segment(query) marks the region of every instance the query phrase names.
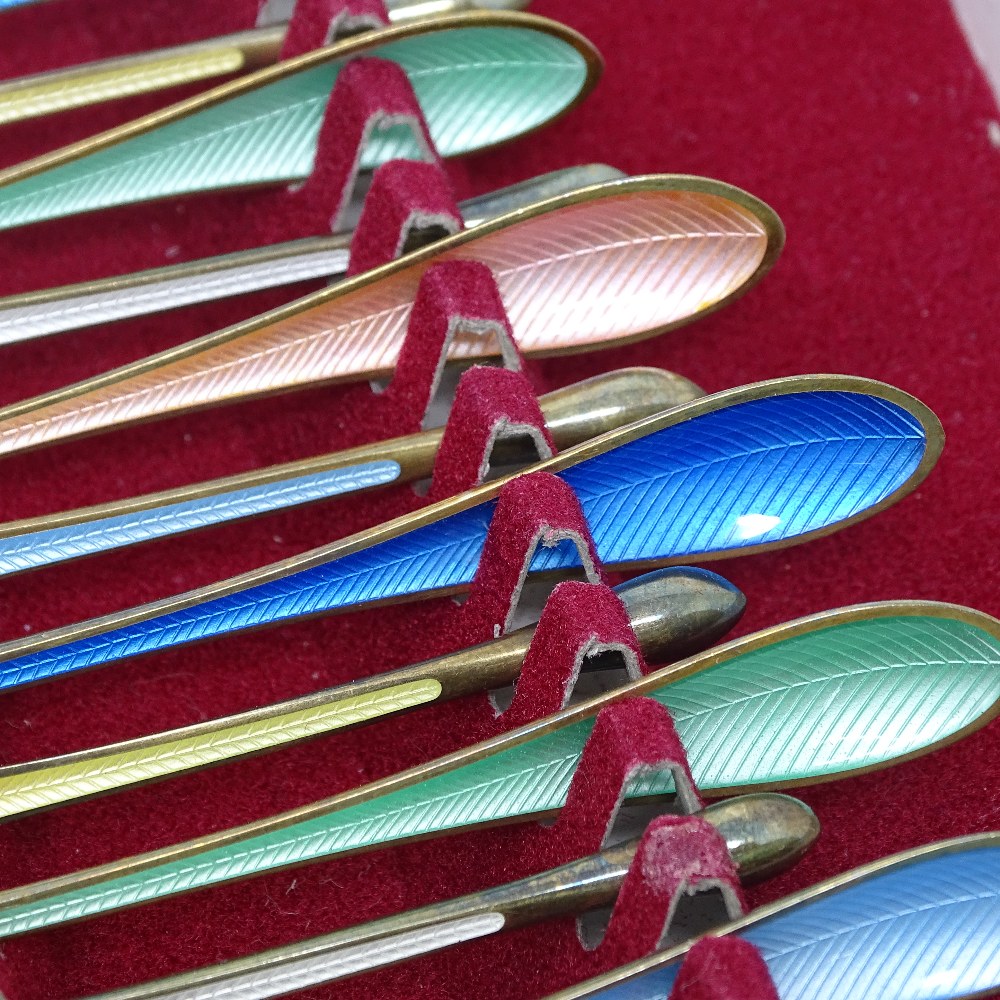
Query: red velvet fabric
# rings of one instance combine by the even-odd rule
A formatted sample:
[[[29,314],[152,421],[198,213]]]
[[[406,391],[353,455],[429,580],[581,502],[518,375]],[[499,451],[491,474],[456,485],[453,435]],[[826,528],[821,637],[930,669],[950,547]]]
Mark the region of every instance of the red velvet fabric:
[[[463,229],[463,220],[450,188],[450,182],[441,164],[399,159],[379,166],[374,172],[351,243],[350,261],[346,276],[357,275],[398,257],[405,247],[408,238],[414,230],[432,225],[451,235]]]
[[[519,371],[523,364],[498,287],[488,267],[475,261],[446,261],[433,264],[422,276],[392,380],[384,395],[389,401],[411,413],[416,413],[419,407],[418,426],[423,418],[429,401],[437,389],[448,348],[457,332],[464,328],[475,331],[484,338],[492,337],[504,366]],[[378,424],[376,432],[391,424]]]
[[[575,548],[586,576],[592,582],[604,582],[604,574],[576,495],[562,479],[549,472],[532,472],[506,483],[500,493],[484,545],[470,597],[462,609],[470,618],[479,621],[486,633],[496,636],[507,630],[518,600],[527,569],[536,549],[571,545]]]
[[[630,624],[627,609],[611,589],[604,585],[565,580],[555,588],[545,605],[516,683],[513,701],[502,717],[506,728],[515,728],[557,711],[564,707],[573,691],[585,657],[602,651],[615,651],[626,661],[630,674],[638,676],[644,672],[645,664],[642,650]],[[574,650],[577,654],[572,660],[566,657],[562,650]]]
[[[529,374],[541,390],[626,364],[653,364],[678,370],[710,390],[794,372],[843,371],[885,379],[922,397],[943,419],[949,438],[941,464],[915,495],[873,520],[807,546],[718,565],[750,598],[740,633],[836,605],[894,597],[937,598],[1000,613],[995,410],[1000,384],[991,337],[1000,302],[996,273],[1000,236],[991,214],[1000,197],[1000,159],[988,131],[1000,115],[944,0],[911,0],[904,18],[892,4],[768,2],[715,4],[679,0],[653,12],[645,0],[536,0],[532,9],[564,20],[592,38],[608,60],[605,76],[591,99],[555,126],[502,150],[447,166],[460,197],[573,163],[604,160],[631,172],[674,171],[715,175],[754,191],[778,209],[788,227],[789,245],[774,272],[745,299],[695,325],[616,351],[532,364]],[[520,877],[539,866],[532,828],[521,825],[311,866],[5,944],[0,984],[14,1000],[57,1000],[202,964]],[[7,695],[2,700],[3,762],[21,761],[221,715],[436,654],[471,640],[459,608],[443,600],[305,623],[190,648]],[[485,699],[411,714],[394,722],[6,825],[0,831],[0,880],[7,886],[93,864],[292,807],[453,749],[492,730],[493,711]],[[188,416],[5,461],[0,517],[7,519],[173,485],[403,432],[398,420],[366,386],[304,393]],[[0,583],[0,635],[11,638],[187,589],[326,542],[419,505],[409,487],[331,502]],[[1000,726],[995,724],[951,747],[901,767],[803,791],[824,826],[819,842],[797,869],[748,893],[751,907],[885,854],[945,837],[992,828],[1000,821]],[[0,234],[0,290],[12,292],[167,263],[301,235],[301,221],[283,194],[257,192],[178,200]],[[58,1],[0,16],[0,72],[4,75],[247,27],[257,13],[254,0]],[[533,998],[578,978],[575,923],[554,921],[306,996]],[[283,290],[3,349],[0,397],[6,403],[67,383],[254,314],[289,297]],[[147,97],[0,132],[0,158],[10,164],[164,102]]]
[[[398,64],[376,58],[360,58],[350,62],[337,76],[319,132],[313,170],[307,180],[297,188],[274,193],[270,208],[261,208],[264,218],[290,204],[297,220],[308,220],[308,229],[299,235],[346,229],[344,215],[352,196],[364,147],[374,130],[392,123],[406,123],[429,159],[438,165],[439,161],[415,94],[405,73]],[[420,182],[397,166],[382,175],[381,183],[389,186],[391,192],[407,179],[414,195],[434,194],[431,204],[434,211],[449,211],[457,215],[448,185],[437,183],[425,176]],[[376,264],[378,255],[371,250],[372,234],[365,232],[357,248],[352,246],[350,274],[362,270],[358,263]],[[396,254],[391,251],[384,259],[391,259]]]
[[[697,816],[661,816],[651,822],[642,837],[633,862],[620,891],[600,947],[614,953],[615,965],[645,957],[660,947],[671,918],[686,896],[717,890],[725,893],[726,901],[721,910],[734,920],[744,912],[743,892],[724,838],[707,820]],[[721,963],[721,968],[712,973],[712,978],[722,981],[732,980],[734,970]],[[747,990],[738,995],[740,1000],[771,1000]]]
[[[697,806],[697,793],[693,792],[687,761],[669,713],[659,701],[648,698],[629,698],[606,706],[599,712],[568,791],[566,804],[556,821],[540,840],[536,830],[528,833],[537,840],[532,851],[532,863],[551,868],[600,850],[615,819],[627,786],[636,775],[645,769],[654,768],[670,771],[693,805]],[[574,646],[566,646],[561,653],[576,652]]]
[[[746,1000],[752,996],[756,1000],[780,1000],[766,966],[753,946],[737,936],[718,938],[707,938],[697,943],[686,956],[668,1000]]]
[[[492,456],[493,445],[504,436],[531,434],[539,460],[555,455],[556,449],[530,382],[523,372],[490,366],[474,366],[462,374],[457,387],[436,461],[428,501],[434,501],[463,492],[478,483],[486,470],[482,464]]]
[[[361,30],[387,25],[389,20],[382,0],[297,0],[280,53],[283,59],[289,59],[327,44],[346,34]]]

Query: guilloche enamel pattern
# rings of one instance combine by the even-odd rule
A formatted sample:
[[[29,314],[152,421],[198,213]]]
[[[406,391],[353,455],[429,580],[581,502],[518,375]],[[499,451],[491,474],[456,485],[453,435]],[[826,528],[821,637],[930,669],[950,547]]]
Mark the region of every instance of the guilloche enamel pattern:
[[[529,14],[477,11],[414,21],[355,36],[258,71],[88,139],[0,171],[0,230],[107,208],[236,187],[285,184],[307,178],[313,167],[321,124],[334,81],[347,59],[374,57],[396,62],[405,70],[425,116],[432,141],[440,155],[453,156],[478,151],[535,131],[576,106],[594,86],[602,68],[597,52],[581,35],[552,21]],[[424,158],[426,154],[410,127],[378,129],[366,145],[361,167],[368,170],[393,158]]]
[[[944,443],[940,424],[929,410],[912,397],[881,383],[843,376],[796,376],[725,391],[608,433],[525,470],[557,474],[578,498],[601,560],[608,568],[636,568],[718,558],[791,545],[844,528],[893,504],[914,489],[934,465]],[[0,645],[0,687],[15,687],[129,657],[304,616],[465,591],[473,582],[500,490],[512,477],[498,480],[345,539],[243,575],[153,603]],[[565,573],[582,565],[575,547],[539,548],[530,566],[531,572]]]
[[[767,206],[738,189],[715,181],[681,176],[654,176],[606,183],[538,203],[437,242],[396,261],[232,327],[62,389],[0,408],[0,455],[190,410],[305,386],[386,377],[394,370],[421,278],[434,263],[476,261],[492,269],[522,352],[531,358],[620,346],[682,325],[719,308],[751,288],[770,268],[784,243],[781,223]],[[460,325],[450,345],[450,359],[467,362],[497,355],[496,339]]]

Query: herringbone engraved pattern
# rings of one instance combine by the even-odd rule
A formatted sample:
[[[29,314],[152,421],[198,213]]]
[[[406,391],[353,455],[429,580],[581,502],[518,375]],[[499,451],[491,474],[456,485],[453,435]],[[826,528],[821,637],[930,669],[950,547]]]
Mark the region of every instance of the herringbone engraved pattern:
[[[673,712],[696,780],[705,789],[809,780],[874,762],[869,732],[886,762],[960,730],[1000,698],[1000,642],[989,632],[942,613],[937,616],[892,616],[834,622],[816,630],[731,659],[653,692]],[[288,865],[421,835],[439,833],[560,808],[593,723],[585,719],[414,784],[338,810],[335,798],[319,806],[313,817],[143,870],[139,859],[128,873],[16,907],[0,892],[0,937]],[[629,794],[648,795],[673,790],[669,773],[636,780]],[[725,733],[734,761],[723,762],[715,731]],[[802,739],[801,729],[820,725],[827,739]],[[741,752],[760,739],[771,748],[758,755]],[[811,709],[804,723],[788,709],[801,704]],[[887,731],[897,736],[891,745],[881,734]]]
[[[962,621],[932,617],[896,617],[848,622],[746,653],[722,669],[704,671],[665,688],[661,697],[670,709],[685,745],[699,748],[693,776],[702,787],[717,788],[754,783],[754,775],[768,775],[770,780],[795,780],[805,774],[833,773],[870,766],[932,745],[978,718],[1000,700],[1000,645],[984,630]]]
[[[239,185],[274,183],[302,178],[311,172],[322,115],[341,64],[334,62],[308,69],[94,153],[0,188],[0,230],[107,207]],[[583,55],[563,39],[525,26],[469,27],[420,34],[375,47],[365,55],[396,61],[407,71],[437,147],[444,156],[461,155],[514,137],[543,124],[568,106],[579,95],[588,74]],[[362,164],[368,168],[393,158],[420,155],[410,130],[375,131]]]
[[[1000,989],[1000,848],[985,846],[952,853],[934,855],[875,874],[838,892],[804,902],[739,933],[761,950],[782,1000],[953,1000]],[[675,964],[614,987],[586,994],[602,1000],[660,1000],[670,992],[679,966]]]
[[[331,470],[130,513],[0,539],[0,576],[18,572],[204,527],[391,483],[398,477],[400,468],[397,462],[372,462],[337,470]]]
[[[271,749],[434,701],[441,694],[441,684],[433,679],[406,683],[381,691],[343,699],[334,704],[322,705],[227,727],[210,733],[169,739],[156,746],[116,751],[105,756],[27,770],[0,768],[0,818],[10,816],[215,764],[238,756]]]
[[[834,525],[873,506],[905,483],[921,461],[927,443],[922,426],[910,412],[887,400],[855,392],[811,391],[764,397],[705,413],[578,463],[561,474],[577,494],[604,565],[684,559],[758,544],[793,541],[798,535]],[[97,622],[88,636],[25,654],[23,641],[0,645],[0,689],[238,630],[432,590],[468,586],[474,576],[495,503],[488,501],[356,553],[200,603],[194,591],[189,607],[157,615],[152,608],[145,620],[115,628],[113,622]],[[531,568],[536,571],[575,567],[579,558],[574,547],[539,548]],[[45,643],[44,633],[30,641]],[[312,553],[322,560],[323,548]]]
[[[379,281],[341,294],[256,330],[236,335],[226,331],[192,342],[181,357],[164,361],[149,371],[128,373],[128,368],[110,385],[78,383],[72,396],[50,402],[45,395],[0,411],[0,454],[213,403],[320,382],[355,380],[394,370],[421,277],[433,261],[473,260],[488,264],[496,278],[522,351],[529,356],[592,348],[651,333],[694,316],[740,289],[758,270],[769,242],[761,220],[725,197],[684,190],[625,190],[565,206],[472,239],[427,261],[405,267]],[[488,356],[497,349],[493,339],[465,329],[452,342],[451,357],[469,359]]]

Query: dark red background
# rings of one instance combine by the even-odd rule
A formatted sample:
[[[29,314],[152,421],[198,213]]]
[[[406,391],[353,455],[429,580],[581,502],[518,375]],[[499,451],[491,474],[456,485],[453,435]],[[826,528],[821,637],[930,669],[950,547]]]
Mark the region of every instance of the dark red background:
[[[742,2],[538,0],[532,8],[582,30],[603,51],[608,68],[595,94],[571,116],[538,136],[453,167],[459,194],[479,192],[571,163],[606,161],[633,173],[669,171],[714,175],[753,191],[780,211],[788,230],[788,249],[772,275],[748,297],[703,322],[631,348],[535,366],[538,383],[548,388],[628,363],[675,368],[710,390],[785,374],[828,371],[877,376],[915,394],[937,410],[949,437],[942,463],[916,494],[876,519],[806,547],[716,565],[749,595],[742,632],[837,605],[894,597],[935,598],[1000,613],[995,409],[1000,388],[992,341],[1000,314],[1000,150],[990,145],[988,123],[1000,115],[944,0],[913,0],[906,5],[788,0]],[[219,959],[487,886],[532,870],[514,828],[317,865],[11,942],[0,947],[0,987],[14,1000],[73,997]],[[213,717],[431,655],[450,645],[440,603],[315,622],[193,648],[2,697],[0,761],[16,762]],[[4,826],[0,831],[0,881],[6,887],[148,849],[306,802],[452,749],[485,721],[487,708],[475,701]],[[362,390],[312,392],[163,423],[6,461],[0,503],[4,519],[125,495],[342,446],[378,426],[377,410]],[[337,502],[30,575],[0,585],[0,632],[5,640],[175,592],[332,540],[415,504],[407,489]],[[961,744],[896,769],[803,792],[825,827],[813,853],[791,873],[750,893],[754,905],[888,853],[942,838],[1000,827],[1000,727],[995,724]],[[289,219],[242,194],[132,209],[0,235],[0,292],[12,292],[201,256],[291,234]],[[149,0],[135,7],[112,0],[66,0],[0,17],[0,76],[244,27],[255,0]],[[311,996],[536,997],[573,979],[573,923],[566,921],[459,949]],[[273,294],[3,349],[0,395],[4,403],[61,385],[251,314],[283,298]],[[0,132],[0,159],[9,164],[157,104],[138,101]]]

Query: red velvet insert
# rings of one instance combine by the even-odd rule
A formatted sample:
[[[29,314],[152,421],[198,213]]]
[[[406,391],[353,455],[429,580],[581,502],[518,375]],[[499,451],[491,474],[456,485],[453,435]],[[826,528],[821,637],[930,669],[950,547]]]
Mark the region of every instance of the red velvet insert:
[[[601,710],[555,829],[579,831],[572,834],[572,848],[578,857],[595,850],[594,839],[600,826],[599,844],[604,843],[629,782],[643,773],[653,770],[672,772],[679,805],[686,812],[694,812],[703,806],[689,767],[687,756],[668,711],[660,702],[650,698],[630,698]],[[563,861],[575,855],[564,854]]]
[[[491,273],[486,266],[473,261],[448,261],[432,265],[422,276],[392,380],[384,397],[410,417],[422,406],[415,424],[407,423],[407,429],[417,429],[438,384],[451,342],[460,331],[492,339],[498,345],[502,360],[508,368],[520,369],[521,361],[499,291]]]
[[[706,938],[696,943],[684,960],[668,1000],[780,1000],[766,965],[754,946],[738,936],[717,938]]]
[[[537,548],[568,544],[574,545],[584,571],[590,580],[603,582],[603,572],[578,500],[566,483],[551,473],[537,472],[521,476],[505,484],[499,495],[465,613],[496,636],[506,631],[532,558]]]
[[[469,489],[481,482],[487,473],[493,447],[499,440],[526,435],[531,441],[539,461],[552,456],[556,449],[529,380],[522,372],[488,366],[476,366],[463,373],[458,385],[436,462],[428,499],[433,502]]]
[[[569,788],[566,803],[553,826],[535,828],[532,863],[542,870],[558,866],[601,850],[631,781],[640,773],[653,770],[671,771],[689,805],[698,808],[697,794],[691,781],[685,754],[668,713],[660,703],[644,698],[630,698],[606,706],[598,714]]]
[[[643,653],[632,630],[626,608],[618,597],[607,586],[575,581],[564,581],[557,586],[546,603],[515,688],[515,695],[510,707],[500,716],[505,728],[512,729],[563,708],[573,691],[584,657],[606,650],[621,653],[630,677],[640,677],[645,668]]]
[[[350,61],[339,73],[334,84],[319,133],[313,170],[301,188],[292,192],[293,211],[300,217],[307,211],[317,217],[322,211],[328,221],[326,228],[337,230],[344,226],[344,214],[352,195],[366,144],[374,132],[396,125],[407,126],[412,133],[423,156],[429,161],[438,162],[434,146],[412,87],[405,73],[398,64],[377,58],[359,58]]]
[[[742,889],[724,838],[707,820],[697,816],[662,816],[653,820],[645,831],[612,913],[608,929],[598,949],[614,957],[608,965],[615,966],[644,957],[659,948],[682,897],[711,889],[721,890],[730,920],[741,916],[746,906]],[[751,990],[741,995],[742,1000],[768,1000]],[[727,975],[711,972],[711,978],[725,979]]]
[[[373,29],[388,25],[389,18],[382,0],[296,0],[294,9],[282,47],[281,59],[289,59],[326,45],[346,35],[367,29]]]
[[[463,229],[463,221],[451,191],[447,176],[437,162],[428,163],[416,161],[395,160],[376,168],[352,241],[348,276],[357,275],[399,257],[403,253],[408,239],[414,231],[431,227],[451,235]]]

